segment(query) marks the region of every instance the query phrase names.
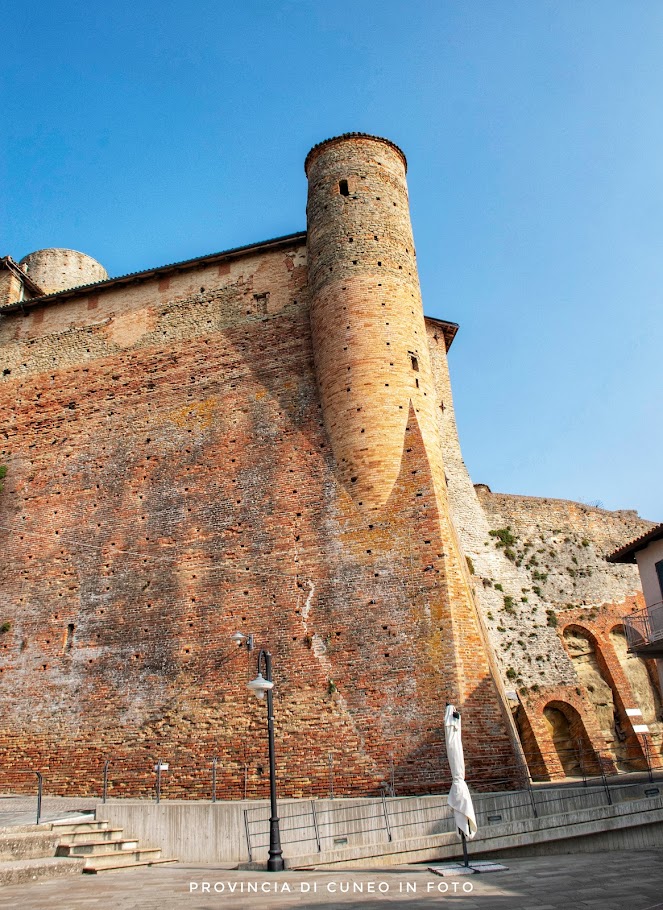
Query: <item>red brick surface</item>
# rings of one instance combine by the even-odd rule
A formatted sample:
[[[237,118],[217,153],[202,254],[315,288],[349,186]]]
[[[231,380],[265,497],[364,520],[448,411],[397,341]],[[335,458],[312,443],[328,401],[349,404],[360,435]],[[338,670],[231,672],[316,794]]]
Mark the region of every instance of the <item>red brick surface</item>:
[[[360,508],[325,428],[334,426],[333,407],[318,392],[310,327],[306,250],[299,244],[156,278],[71,296],[2,321],[0,339],[8,373],[2,376],[2,461],[9,469],[0,501],[0,622],[11,625],[0,637],[0,789],[27,786],[26,768],[44,771],[48,793],[99,793],[102,763],[109,759],[113,794],[146,794],[154,781],[154,761],[165,760],[164,794],[199,797],[209,790],[211,758],[217,756],[219,797],[267,795],[266,709],[245,690],[256,661],[229,641],[238,628],[274,653],[276,733],[281,793],[289,796],[343,793],[368,793],[393,780],[398,793],[421,792],[448,780],[442,725],[445,698],[463,707],[468,775],[479,781],[512,776],[513,754],[464,565],[447,510],[441,458],[434,453],[435,427],[424,401],[430,375],[423,331],[420,346],[421,398],[399,392],[398,432],[388,425],[389,489],[381,488],[379,507]],[[367,476],[383,476],[374,418],[375,451],[366,458]],[[400,374],[410,382],[413,371],[409,358]],[[413,326],[424,326],[418,300]],[[410,344],[406,325],[396,332]]]

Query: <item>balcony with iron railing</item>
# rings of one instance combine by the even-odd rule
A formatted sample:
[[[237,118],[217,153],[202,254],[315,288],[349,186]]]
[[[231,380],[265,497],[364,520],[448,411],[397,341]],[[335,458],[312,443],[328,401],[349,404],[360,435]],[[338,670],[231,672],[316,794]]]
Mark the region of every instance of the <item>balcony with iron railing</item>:
[[[623,621],[627,639],[629,652],[645,657],[654,657],[663,658],[663,601],[659,601],[638,612],[623,617]]]

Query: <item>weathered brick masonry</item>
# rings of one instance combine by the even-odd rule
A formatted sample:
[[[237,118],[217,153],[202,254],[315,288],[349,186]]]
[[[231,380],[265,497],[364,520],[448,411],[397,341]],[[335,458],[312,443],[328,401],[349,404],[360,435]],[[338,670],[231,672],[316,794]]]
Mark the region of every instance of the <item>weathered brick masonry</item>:
[[[586,604],[566,594],[559,604],[531,577],[536,568],[509,560],[489,532],[509,525],[520,541],[534,534],[522,509],[479,495],[473,489],[458,449],[446,356],[456,326],[423,318],[407,199],[404,155],[388,141],[352,134],[317,145],[308,156],[308,232],[119,279],[101,281],[90,257],[33,254],[29,274],[4,259],[0,327],[1,461],[8,469],[0,501],[0,789],[27,786],[26,768],[44,771],[50,792],[99,792],[102,763],[109,759],[113,793],[146,794],[155,760],[168,761],[165,795],[205,795],[212,757],[217,757],[219,795],[233,798],[267,794],[265,709],[245,690],[256,660],[229,640],[236,629],[251,634],[273,653],[280,790],[285,796],[342,793],[371,793],[393,780],[398,793],[421,792],[449,780],[441,729],[445,699],[462,707],[468,776],[482,786],[518,779],[518,750],[503,684],[521,692],[516,720],[532,770],[548,776],[563,773],[551,705],[561,703],[583,717],[587,746],[617,751],[586,685],[596,665],[611,679],[618,717],[644,687],[642,675],[629,679],[608,614],[617,622],[623,599],[639,590],[631,567],[611,567]],[[584,530],[597,562],[603,516],[595,515],[595,529]],[[99,282],[74,290],[66,284],[73,268]],[[564,537],[539,518],[538,535],[555,531],[558,550],[565,551]],[[513,642],[527,633],[529,663]],[[592,657],[611,634],[612,652]],[[555,628],[544,621],[551,608],[560,614]],[[563,635],[580,625],[591,637]],[[533,660],[538,641],[548,661]],[[496,617],[511,596],[504,624]]]

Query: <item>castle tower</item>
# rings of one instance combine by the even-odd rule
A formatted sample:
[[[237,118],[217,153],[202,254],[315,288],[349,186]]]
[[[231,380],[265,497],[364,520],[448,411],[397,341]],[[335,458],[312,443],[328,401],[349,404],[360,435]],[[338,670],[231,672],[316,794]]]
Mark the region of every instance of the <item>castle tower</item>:
[[[416,414],[439,494],[444,495],[444,480],[435,410],[435,397],[409,212],[405,154],[390,141],[361,133],[350,133],[319,143],[309,152],[305,164],[309,187],[307,212],[309,285],[311,289],[311,322],[317,374],[325,423],[341,478],[357,506],[365,510],[384,507],[399,473],[410,403]]]
[[[53,248],[35,251],[22,259],[19,264],[25,273],[41,288],[44,293],[49,294],[106,280],[108,276],[106,269],[98,262],[88,255],[70,249]]]

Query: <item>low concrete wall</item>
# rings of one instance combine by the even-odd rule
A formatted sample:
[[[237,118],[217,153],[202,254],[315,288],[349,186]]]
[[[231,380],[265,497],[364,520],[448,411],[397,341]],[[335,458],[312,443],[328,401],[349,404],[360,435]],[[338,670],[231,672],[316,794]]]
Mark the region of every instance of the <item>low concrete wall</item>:
[[[96,806],[97,819],[107,819],[112,826],[125,828],[125,835],[137,838],[143,845],[160,847],[164,854],[187,862],[218,863],[263,862],[268,856],[269,802],[264,800],[207,802],[179,801],[111,800]],[[419,797],[358,799],[284,800],[279,802],[280,829],[284,858],[297,857],[346,847],[354,848],[454,832],[455,824],[444,795]],[[479,827],[484,830],[534,818],[531,796],[527,790],[478,795],[474,797]],[[607,793],[602,787],[579,787],[535,789],[534,798],[539,818],[607,806]],[[612,804],[645,798],[653,790],[663,792],[663,783],[639,783],[609,787]]]
[[[227,801],[219,802],[163,801],[159,803],[137,800],[112,800],[96,806],[96,818],[106,820],[114,827],[123,827],[126,835],[139,839],[141,844],[159,846],[164,854],[185,861],[202,863],[264,861],[268,854],[269,803],[265,801]],[[332,849],[342,844],[356,846],[389,841],[389,836],[401,838],[423,833],[440,833],[454,828],[444,796],[430,797],[375,799],[285,800],[279,802],[281,840],[285,857],[316,852],[319,844],[322,849]]]

